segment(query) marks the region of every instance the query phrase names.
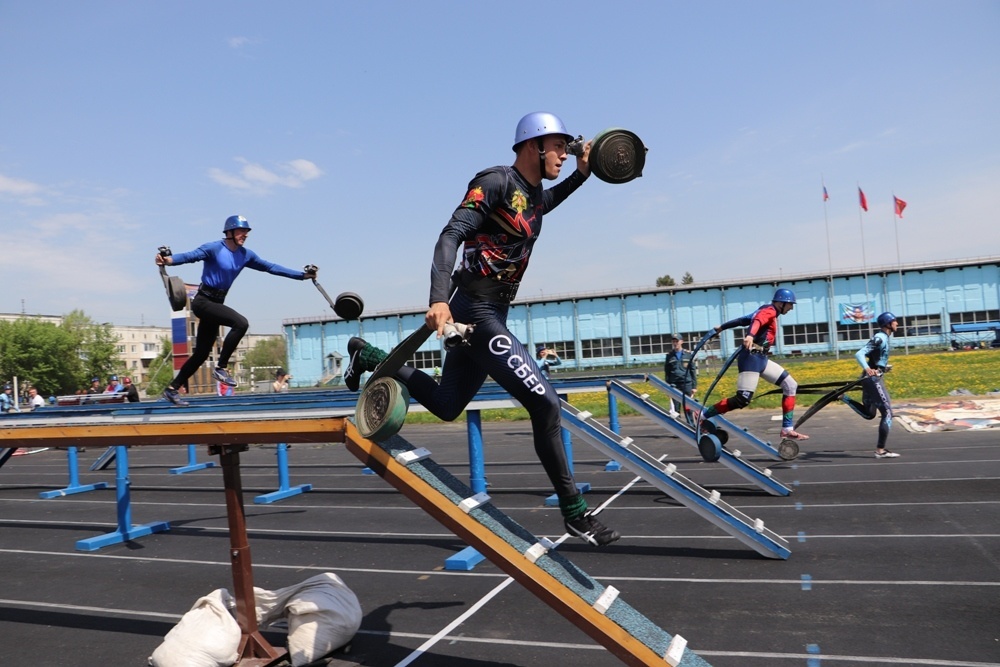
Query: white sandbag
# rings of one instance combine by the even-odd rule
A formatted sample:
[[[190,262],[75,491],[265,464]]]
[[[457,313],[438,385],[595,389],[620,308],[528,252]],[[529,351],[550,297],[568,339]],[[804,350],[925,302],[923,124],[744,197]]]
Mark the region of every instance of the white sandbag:
[[[239,658],[238,652],[242,631],[230,610],[236,602],[226,589],[218,589],[196,601],[194,605],[168,633],[149,659],[151,667],[231,667]]]
[[[359,629],[362,618],[362,609],[356,596],[336,574],[323,573],[292,586],[273,591],[255,588],[258,618],[261,627],[274,624],[287,617],[289,659],[294,667],[307,664],[348,643]]]

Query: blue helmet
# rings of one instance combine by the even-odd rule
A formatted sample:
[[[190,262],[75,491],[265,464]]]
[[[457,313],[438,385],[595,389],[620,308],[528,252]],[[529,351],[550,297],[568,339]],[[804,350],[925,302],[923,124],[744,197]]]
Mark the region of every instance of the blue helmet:
[[[877,322],[880,328],[889,326],[892,322],[897,320],[896,316],[891,312],[887,311],[880,314],[877,318]]]
[[[553,114],[545,112],[533,112],[523,117],[518,123],[512,148],[516,151],[516,147],[524,141],[549,135],[563,135],[568,141],[572,141],[574,137],[570,134],[562,120]]]
[[[248,222],[243,216],[238,215],[234,215],[227,218],[225,222],[223,232],[225,233],[237,229],[245,229],[249,231],[252,230]]]
[[[772,299],[773,302],[783,302],[795,304],[796,300],[794,293],[790,290],[785,288],[780,288],[776,290]]]

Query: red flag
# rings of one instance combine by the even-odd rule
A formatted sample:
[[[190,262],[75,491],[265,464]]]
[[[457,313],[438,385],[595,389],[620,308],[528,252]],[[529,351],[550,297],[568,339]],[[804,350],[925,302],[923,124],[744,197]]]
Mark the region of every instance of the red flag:
[[[824,184],[823,189],[823,200],[824,202],[828,200],[829,198],[826,186]]]
[[[903,211],[908,203],[902,200],[897,197],[893,196],[895,208],[895,213],[899,218],[903,218]]]
[[[864,211],[868,212],[868,206],[866,196],[859,186],[858,190],[859,196],[859,202],[860,206]]]

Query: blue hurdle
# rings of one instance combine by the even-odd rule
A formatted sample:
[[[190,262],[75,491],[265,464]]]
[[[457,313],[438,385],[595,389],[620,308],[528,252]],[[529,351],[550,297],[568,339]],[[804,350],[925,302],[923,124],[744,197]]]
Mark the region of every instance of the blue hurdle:
[[[128,448],[124,446],[117,446],[115,458],[116,464],[116,489],[117,527],[115,531],[94,537],[77,541],[76,549],[82,551],[94,551],[103,547],[128,541],[153,533],[162,532],[169,530],[169,522],[154,522],[142,525],[132,525],[131,520],[130,495],[130,481],[128,475]]]
[[[81,485],[79,480],[77,447],[70,445],[67,449],[67,461],[69,476],[69,483],[65,488],[47,491],[39,493],[41,499],[48,499],[108,488],[106,482],[99,482],[91,484]]]
[[[279,478],[279,489],[273,492],[256,496],[254,499],[254,504],[269,504],[292,496],[301,494],[312,490],[312,484],[303,484],[292,487],[289,482],[287,447],[287,443],[279,443],[277,446],[277,463]]]

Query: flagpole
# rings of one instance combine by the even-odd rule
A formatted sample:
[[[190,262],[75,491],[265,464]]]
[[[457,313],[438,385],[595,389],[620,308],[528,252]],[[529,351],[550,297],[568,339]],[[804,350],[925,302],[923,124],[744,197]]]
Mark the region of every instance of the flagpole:
[[[837,330],[837,326],[838,320],[836,316],[835,302],[835,292],[832,268],[832,256],[829,225],[828,221],[827,206],[828,194],[825,185],[825,180],[821,172],[821,183],[823,190],[823,206],[828,256],[829,285],[828,290],[828,297],[830,305],[830,312],[831,322],[833,327],[831,341],[835,355],[835,359],[839,359],[839,350]]]
[[[895,232],[895,239],[897,254],[897,260],[900,294],[903,318],[904,323],[907,319],[906,296],[903,284],[902,269],[898,231],[898,220],[902,212],[899,208],[895,194],[893,191],[893,217]],[[908,356],[908,336],[904,327],[904,353]]]
[[[858,207],[859,215],[859,225],[861,232],[863,263],[863,272],[866,295],[865,298],[865,304],[866,310],[870,303],[870,295],[867,268],[863,220],[863,207],[861,201],[861,197],[863,193],[858,182],[857,187],[858,187],[859,199]],[[869,337],[873,336],[873,331],[871,323],[871,319],[869,319]]]

